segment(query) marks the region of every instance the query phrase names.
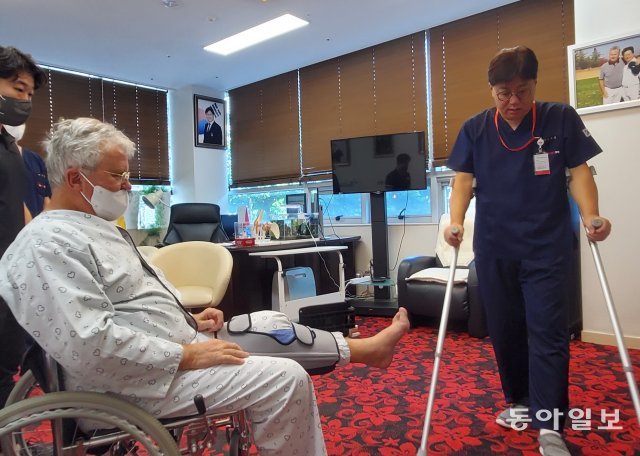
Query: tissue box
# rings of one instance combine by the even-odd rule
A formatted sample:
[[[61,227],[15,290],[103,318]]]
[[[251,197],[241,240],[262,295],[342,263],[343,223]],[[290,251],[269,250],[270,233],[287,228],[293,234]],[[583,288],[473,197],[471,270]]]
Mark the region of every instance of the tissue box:
[[[236,238],[234,241],[235,245],[245,247],[250,246],[254,246],[255,244],[255,238]]]

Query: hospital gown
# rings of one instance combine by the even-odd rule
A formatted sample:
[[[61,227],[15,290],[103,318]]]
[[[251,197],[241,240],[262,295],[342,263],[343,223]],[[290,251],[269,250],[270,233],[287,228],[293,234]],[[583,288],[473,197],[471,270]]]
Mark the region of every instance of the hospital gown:
[[[115,393],[145,409],[157,417],[169,417],[196,413],[193,396],[201,393],[209,410],[222,413],[246,409],[255,441],[262,454],[302,455],[306,454],[321,455],[326,452],[311,378],[298,363],[289,359],[264,356],[249,356],[242,365],[218,365],[207,369],[178,371],[184,345],[212,336],[195,331],[195,321],[179,304],[174,296],[177,292],[157,270],[143,267],[137,254],[112,223],[85,213],[58,209],[39,215],[22,232],[0,261],[0,293],[7,301],[18,321],[44,350],[53,356],[63,368],[66,390]],[[336,337],[341,365],[349,361],[348,346],[342,337]],[[255,325],[269,325],[269,314],[265,318],[255,318]]]

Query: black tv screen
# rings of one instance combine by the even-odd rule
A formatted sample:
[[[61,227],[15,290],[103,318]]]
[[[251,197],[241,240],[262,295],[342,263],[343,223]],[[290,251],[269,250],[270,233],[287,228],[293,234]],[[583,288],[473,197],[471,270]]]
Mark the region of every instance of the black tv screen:
[[[340,139],[331,140],[331,148],[333,183],[333,193],[375,193],[389,191],[420,190],[427,188],[425,140],[424,132],[403,133]]]

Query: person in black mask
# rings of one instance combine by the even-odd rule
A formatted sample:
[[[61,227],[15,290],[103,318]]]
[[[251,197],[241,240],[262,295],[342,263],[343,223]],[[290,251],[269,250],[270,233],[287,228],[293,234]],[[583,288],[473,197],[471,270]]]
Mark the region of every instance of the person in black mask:
[[[26,177],[22,157],[13,138],[3,126],[17,126],[25,123],[31,112],[31,99],[34,91],[46,83],[46,75],[36,64],[31,56],[13,47],[0,47],[0,222],[0,256],[4,255],[5,251],[25,224],[26,211],[24,204],[24,194],[26,187]],[[14,385],[13,377],[17,370],[25,345],[24,333],[9,310],[5,302],[0,297],[0,407],[4,407],[6,400]]]

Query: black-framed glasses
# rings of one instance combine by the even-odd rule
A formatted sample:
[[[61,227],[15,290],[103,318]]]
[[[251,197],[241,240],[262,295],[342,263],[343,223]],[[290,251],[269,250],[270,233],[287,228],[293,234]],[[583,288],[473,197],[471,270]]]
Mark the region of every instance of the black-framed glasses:
[[[510,100],[512,96],[516,97],[521,101],[531,95],[531,88],[527,87],[518,90],[514,92],[507,90],[502,90],[496,91],[496,96],[500,101],[505,102]]]
[[[104,170],[102,171],[113,176],[114,177],[119,178],[121,183],[123,183],[130,180],[130,171],[126,171],[122,173],[117,173]]]

